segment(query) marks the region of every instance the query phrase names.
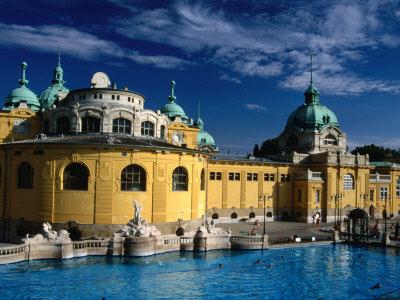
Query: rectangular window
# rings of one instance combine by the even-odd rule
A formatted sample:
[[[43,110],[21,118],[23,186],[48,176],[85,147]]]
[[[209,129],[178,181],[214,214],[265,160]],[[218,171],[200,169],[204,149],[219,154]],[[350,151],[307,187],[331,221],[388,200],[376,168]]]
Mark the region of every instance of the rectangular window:
[[[102,99],[102,94],[99,94],[99,99]]]
[[[281,182],[290,182],[291,180],[291,175],[289,174],[281,174]]]
[[[230,172],[229,175],[229,180],[232,181],[240,181],[240,173],[234,172]]]
[[[94,99],[97,99],[97,94],[94,94]]]
[[[120,96],[118,94],[117,96],[117,100],[120,100]]]
[[[247,181],[258,181],[258,173],[247,173]]]
[[[128,102],[130,102],[131,101],[131,97],[128,97]]]
[[[315,203],[319,203],[320,201],[320,190],[316,190],[315,195]]]
[[[220,172],[210,172],[210,180],[220,180],[218,181],[222,180],[222,173]]]
[[[374,201],[374,190],[370,190],[370,194],[369,197],[370,201]]]
[[[20,155],[23,153],[20,151],[16,151],[15,150],[14,155]]]
[[[34,150],[33,153],[35,155],[43,155],[44,151],[42,150]]]
[[[400,177],[397,181],[396,186],[396,197],[400,197]]]
[[[273,173],[264,173],[264,181],[275,181],[275,177]]]
[[[115,95],[113,95],[111,97],[113,101],[115,99]]]
[[[298,189],[298,202],[301,202],[302,200],[302,189]]]
[[[86,99],[86,94],[84,94],[83,97],[83,99]]]

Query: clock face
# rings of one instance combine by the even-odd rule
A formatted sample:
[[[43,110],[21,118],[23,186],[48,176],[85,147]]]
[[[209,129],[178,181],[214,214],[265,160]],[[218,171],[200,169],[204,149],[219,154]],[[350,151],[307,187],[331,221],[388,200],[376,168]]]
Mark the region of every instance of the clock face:
[[[182,143],[183,141],[183,134],[180,132],[174,132],[172,136],[172,140],[176,143]]]
[[[26,120],[20,119],[16,119],[14,122],[13,128],[13,132],[16,134],[29,134],[29,122]]]

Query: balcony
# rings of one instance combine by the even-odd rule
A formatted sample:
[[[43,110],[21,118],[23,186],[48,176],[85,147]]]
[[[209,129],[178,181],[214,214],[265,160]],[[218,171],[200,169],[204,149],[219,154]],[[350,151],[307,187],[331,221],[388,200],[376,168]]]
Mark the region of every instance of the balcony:
[[[307,170],[309,171],[296,173],[294,175],[294,180],[299,181],[323,181],[324,179],[324,173],[322,172],[314,172],[310,170]]]
[[[370,174],[369,177],[369,182],[372,183],[390,183],[391,181],[391,176],[389,175],[382,175],[378,173],[374,173],[376,174]]]

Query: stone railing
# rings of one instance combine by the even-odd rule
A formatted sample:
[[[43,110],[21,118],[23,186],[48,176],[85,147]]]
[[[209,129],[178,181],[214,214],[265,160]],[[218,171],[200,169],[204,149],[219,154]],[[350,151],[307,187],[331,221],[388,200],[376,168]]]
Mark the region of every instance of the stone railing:
[[[268,236],[231,236],[230,239],[231,247],[234,249],[252,250],[255,249],[267,248],[268,246]]]
[[[2,247],[0,249],[0,264],[4,264],[17,262],[25,260],[27,257],[27,245],[23,244],[21,245],[17,245]]]
[[[382,175],[378,173],[374,173],[376,174],[370,174],[369,177],[369,182],[373,183],[374,182],[385,182],[390,183],[391,181],[391,176],[389,175]]]
[[[24,253],[26,249],[26,245],[14,245],[16,246],[12,246],[4,247],[0,248],[0,256],[14,255],[15,254]]]
[[[323,181],[324,179],[324,174],[323,172],[319,172],[308,171],[304,172],[294,173],[294,180],[303,181]]]
[[[172,237],[170,238],[164,238],[163,240],[163,244],[166,245],[173,245],[180,244],[180,238],[178,237]]]
[[[181,237],[180,239],[180,243],[183,244],[192,244],[193,242],[193,237]]]

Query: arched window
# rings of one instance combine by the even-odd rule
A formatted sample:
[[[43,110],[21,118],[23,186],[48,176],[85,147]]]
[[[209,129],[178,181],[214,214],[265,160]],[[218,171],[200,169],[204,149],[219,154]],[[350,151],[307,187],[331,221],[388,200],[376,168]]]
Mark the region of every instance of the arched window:
[[[68,133],[70,132],[70,120],[69,118],[64,116],[57,119],[57,134]]]
[[[66,190],[88,190],[88,182],[89,172],[87,168],[83,164],[79,163],[70,163],[65,169],[63,175],[63,189]]]
[[[354,188],[354,177],[350,174],[345,174],[343,177],[343,189],[346,190],[353,190]]]
[[[337,145],[337,141],[335,137],[331,134],[330,134],[326,136],[324,140],[324,144],[327,145]]]
[[[131,121],[127,119],[123,118],[118,118],[113,120],[113,132],[116,133],[123,133],[130,134],[131,132]]]
[[[396,197],[400,197],[400,176],[397,180],[396,185]]]
[[[165,126],[163,125],[161,125],[160,130],[160,137],[161,139],[165,139]]]
[[[146,171],[141,166],[132,164],[126,167],[122,170],[121,177],[121,190],[124,191],[146,191]]]
[[[18,175],[17,186],[18,188],[27,189],[33,189],[33,175],[34,171],[32,166],[28,163],[24,162],[19,165],[18,170]]]
[[[205,190],[205,171],[203,168],[200,175],[200,190],[203,191]]]
[[[219,219],[219,215],[217,213],[213,213],[211,217],[213,218],[211,219]]]
[[[148,121],[145,121],[141,123],[141,135],[148,136],[153,136],[154,138],[154,124],[152,122]]]
[[[286,141],[287,146],[297,146],[299,144],[298,139],[295,135],[290,135],[287,139],[287,143]]]
[[[182,167],[178,167],[173,171],[172,178],[172,190],[175,191],[187,191],[188,189],[188,175],[186,169]]]
[[[96,133],[100,132],[100,119],[92,116],[87,116],[83,118],[82,119],[82,132],[91,133]]]

